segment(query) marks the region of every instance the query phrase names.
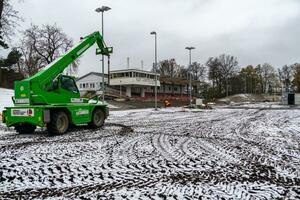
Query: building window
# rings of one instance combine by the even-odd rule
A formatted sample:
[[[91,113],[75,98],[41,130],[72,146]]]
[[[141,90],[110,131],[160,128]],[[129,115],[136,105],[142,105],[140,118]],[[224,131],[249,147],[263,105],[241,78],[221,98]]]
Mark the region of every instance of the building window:
[[[81,82],[79,87],[82,88],[82,85]]]
[[[95,88],[95,83],[90,83],[90,88]]]

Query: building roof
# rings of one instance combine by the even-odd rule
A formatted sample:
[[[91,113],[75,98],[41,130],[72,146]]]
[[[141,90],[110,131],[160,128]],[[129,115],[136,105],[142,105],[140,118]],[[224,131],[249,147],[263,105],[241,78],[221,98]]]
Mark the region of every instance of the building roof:
[[[144,73],[147,74],[156,75],[156,73],[144,70],[136,69],[131,68],[131,69],[114,70],[112,70],[110,71],[111,75],[113,73],[119,73],[134,72]],[[157,75],[159,76],[158,72]]]
[[[78,80],[75,81],[78,81],[90,75],[94,75],[102,77],[102,73],[96,72],[91,72],[89,73],[84,75],[76,79]],[[108,73],[107,75],[105,72],[104,77],[108,77]]]
[[[186,79],[177,77],[161,76],[160,75],[160,79],[159,79],[162,84],[164,83],[167,84],[185,85],[189,84],[189,79]],[[196,80],[192,80],[192,85],[196,85],[201,83],[201,81]]]

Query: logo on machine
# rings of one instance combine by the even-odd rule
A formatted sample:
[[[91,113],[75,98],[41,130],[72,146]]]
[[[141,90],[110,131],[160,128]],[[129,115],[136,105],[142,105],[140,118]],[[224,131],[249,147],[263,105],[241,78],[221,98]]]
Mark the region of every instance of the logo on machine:
[[[71,103],[83,103],[83,99],[81,98],[71,98]]]
[[[11,112],[11,116],[34,116],[34,109],[12,109]]]
[[[82,48],[82,49],[77,52],[77,55],[80,56],[85,50],[89,48],[90,45],[88,43],[87,45]]]
[[[76,115],[85,115],[89,114],[89,110],[80,110],[76,112]]]
[[[22,98],[20,99],[15,99],[15,103],[20,104],[29,104],[29,99],[27,98]]]

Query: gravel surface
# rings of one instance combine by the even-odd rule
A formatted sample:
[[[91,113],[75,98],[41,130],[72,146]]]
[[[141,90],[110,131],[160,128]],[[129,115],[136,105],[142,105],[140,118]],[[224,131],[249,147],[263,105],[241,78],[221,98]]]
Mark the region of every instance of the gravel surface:
[[[0,125],[0,199],[83,199],[87,198],[110,199],[200,199],[276,199],[295,199],[300,198],[300,110],[223,109],[219,108],[213,110],[197,111],[191,111],[179,109],[164,109],[157,111],[150,109],[112,112],[104,127],[97,130],[90,130],[84,126],[73,129],[65,135],[49,137],[43,129],[32,135],[18,135],[12,130]]]

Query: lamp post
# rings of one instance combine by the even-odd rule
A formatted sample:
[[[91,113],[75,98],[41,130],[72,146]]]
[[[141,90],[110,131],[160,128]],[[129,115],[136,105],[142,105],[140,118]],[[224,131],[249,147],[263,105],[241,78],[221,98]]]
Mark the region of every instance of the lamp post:
[[[155,36],[155,65],[154,63],[155,69],[155,110],[157,110],[157,33],[154,31],[153,30],[150,34]]]
[[[106,6],[101,6],[103,7],[96,8],[96,10],[95,11],[99,13],[101,13],[102,25],[102,37],[104,41],[104,12],[107,11],[111,10],[111,8]],[[102,55],[102,93],[103,91],[102,98],[103,103],[105,99],[104,94],[105,90],[104,71],[104,55]],[[109,69],[108,70],[109,72]]]
[[[190,72],[190,76],[189,79],[190,77],[189,84],[189,94],[190,108],[192,105],[192,75]],[[186,48],[189,52],[189,65],[191,71],[191,52],[194,48],[195,50],[195,47],[186,47],[185,50]]]

